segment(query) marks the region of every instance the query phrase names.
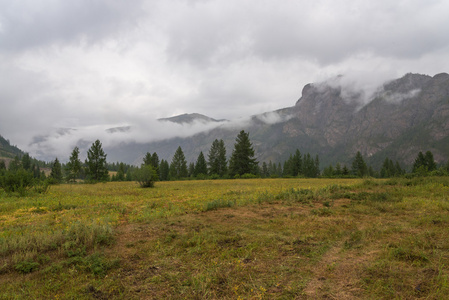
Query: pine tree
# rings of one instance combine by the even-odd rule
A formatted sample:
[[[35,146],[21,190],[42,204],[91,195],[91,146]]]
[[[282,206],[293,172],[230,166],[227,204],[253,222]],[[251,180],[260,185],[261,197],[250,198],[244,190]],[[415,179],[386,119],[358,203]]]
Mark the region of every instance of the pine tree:
[[[152,154],[149,152],[147,152],[144,157],[143,160],[144,164],[147,165],[151,165],[152,159]]]
[[[194,170],[195,177],[196,177],[201,174],[203,175],[207,175],[208,172],[207,167],[207,163],[204,156],[203,152],[200,152],[195,165],[195,172]]]
[[[281,163],[279,161],[277,169],[277,173],[278,177],[282,177],[283,171]]]
[[[66,171],[66,178],[68,182],[73,181],[73,182],[78,178],[82,168],[82,164],[79,158],[79,148],[75,147],[72,152],[68,162],[65,169]]]
[[[12,161],[10,161],[8,168],[9,171],[17,171],[22,168],[22,166],[21,161],[17,155],[16,155]]]
[[[255,153],[249,138],[249,134],[242,130],[238,135],[236,139],[236,143],[234,145],[234,149],[231,156],[230,163],[230,174],[231,176],[247,174],[256,174],[258,165],[257,161],[254,157]]]
[[[23,169],[29,171],[31,168],[31,158],[29,154],[27,153],[25,153],[22,157],[22,161],[21,159]]]
[[[394,176],[395,171],[394,168],[393,162],[387,157],[386,157],[383,163],[382,168],[380,173],[380,177],[383,178],[388,178]],[[393,169],[392,167],[393,165]]]
[[[156,152],[155,151],[152,155],[151,160],[151,164],[154,169],[158,175],[159,172],[159,167],[160,161],[159,163],[159,158]]]
[[[0,160],[0,172],[2,170],[6,170],[6,164],[4,160]]]
[[[184,153],[183,152],[181,147],[179,146],[176,151],[170,165],[170,169],[169,173],[170,179],[180,179],[188,176],[187,162],[186,162]]]
[[[262,166],[261,177],[264,178],[265,178],[269,177],[268,166],[265,161],[264,163],[263,161]]]
[[[106,156],[107,156],[103,151],[101,142],[97,139],[92,145],[90,149],[88,150],[86,163],[87,167],[87,173],[89,180],[94,182],[109,181],[109,176],[107,167]]]
[[[300,153],[299,149],[296,149],[295,153],[292,158],[290,169],[291,168],[292,177],[293,176],[297,176],[301,174],[305,175],[304,174],[303,169],[303,160],[301,152]]]
[[[424,156],[426,165],[429,172],[436,170],[437,168],[436,162],[434,161],[434,157],[431,151],[427,151]]]
[[[225,149],[224,141],[215,139],[212,144],[209,152],[208,157],[209,174],[211,175],[215,174],[220,176],[221,177],[222,177],[226,174],[227,170],[226,147]]]
[[[425,172],[427,171],[426,167],[427,168],[426,158],[425,158],[423,153],[420,151],[415,159],[413,166],[413,168],[412,172],[414,173],[418,171],[418,169],[426,169],[424,170]]]
[[[50,177],[52,178],[58,183],[62,182],[63,177],[62,174],[62,167],[58,159],[59,158],[56,158],[52,165]]]
[[[120,163],[118,169],[117,173],[115,177],[116,181],[125,181],[125,165],[124,163]]]
[[[161,181],[165,181],[169,180],[169,165],[167,161],[163,159],[162,159],[160,163],[159,173],[159,177]]]
[[[156,152],[155,151],[152,155],[150,152],[147,152],[143,159],[145,165],[148,165],[152,167],[155,171],[157,175],[157,178],[155,178],[156,181],[159,180],[159,158]]]
[[[352,172],[355,176],[359,177],[363,177],[367,175],[368,175],[368,168],[360,152],[358,151],[352,163]]]
[[[342,172],[341,165],[342,164],[338,163],[337,162],[334,173],[336,177],[337,176],[338,177],[342,175]]]

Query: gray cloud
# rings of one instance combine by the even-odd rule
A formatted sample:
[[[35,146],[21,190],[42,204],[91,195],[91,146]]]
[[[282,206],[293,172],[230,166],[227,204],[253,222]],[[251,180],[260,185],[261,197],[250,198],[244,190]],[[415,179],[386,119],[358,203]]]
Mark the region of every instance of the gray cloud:
[[[106,143],[142,141],[169,136],[174,132],[192,135],[198,128],[165,127],[153,120],[178,114],[197,112],[218,119],[245,120],[250,116],[294,105],[304,85],[310,82],[319,82],[343,74],[340,84],[345,87],[344,92],[364,91],[365,103],[382,83],[410,72],[432,75],[449,70],[449,39],[447,35],[449,2],[416,0],[404,2],[356,0],[337,2],[331,0],[278,2],[270,0],[237,1],[233,0],[176,0],[172,1],[142,0],[129,2],[100,0],[62,1],[0,0],[0,133],[23,149],[39,156],[62,154],[81,140],[104,138]],[[131,126],[132,130],[125,133],[104,134],[106,128]],[[59,128],[73,128],[70,134],[57,134]],[[276,121],[275,115],[265,121]]]
[[[111,34],[115,34],[124,30],[129,26],[135,25],[134,20],[140,16],[142,11],[140,7],[142,1],[133,1],[133,5],[119,1],[89,0],[71,1],[50,1],[46,0],[37,2],[30,0],[9,1],[5,0],[0,2],[1,7],[0,14],[0,48],[4,50],[16,51],[27,50],[33,47],[45,46],[54,43],[64,43],[71,42],[78,43],[83,39],[88,42],[97,43],[101,39]]]

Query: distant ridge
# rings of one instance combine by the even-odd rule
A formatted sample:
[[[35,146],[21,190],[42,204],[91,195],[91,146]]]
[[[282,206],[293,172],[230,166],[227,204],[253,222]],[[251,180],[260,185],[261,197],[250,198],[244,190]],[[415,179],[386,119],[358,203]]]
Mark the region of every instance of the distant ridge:
[[[215,119],[209,117],[198,113],[193,113],[189,114],[185,113],[187,114],[183,114],[167,118],[161,118],[157,120],[160,121],[166,121],[181,124],[191,124],[195,122],[209,123],[212,122],[223,122],[228,121],[223,119],[219,120]]]

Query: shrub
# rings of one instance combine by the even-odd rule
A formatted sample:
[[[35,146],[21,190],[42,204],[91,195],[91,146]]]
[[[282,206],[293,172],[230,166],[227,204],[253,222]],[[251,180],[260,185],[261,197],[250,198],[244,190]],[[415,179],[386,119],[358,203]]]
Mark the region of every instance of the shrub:
[[[6,171],[3,176],[0,177],[0,186],[9,194],[17,192],[21,196],[25,196],[28,190],[33,186],[34,182],[34,178],[33,174],[22,169],[15,171]]]
[[[139,183],[142,188],[145,188],[154,187],[154,184],[158,177],[156,171],[149,165],[142,165],[141,167],[136,169],[134,172],[134,176],[135,180]]]

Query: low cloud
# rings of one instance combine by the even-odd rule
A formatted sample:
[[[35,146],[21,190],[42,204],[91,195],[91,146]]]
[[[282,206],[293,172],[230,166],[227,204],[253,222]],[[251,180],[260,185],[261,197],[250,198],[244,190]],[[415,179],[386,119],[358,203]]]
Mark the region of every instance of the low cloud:
[[[48,161],[52,160],[56,157],[62,161],[67,161],[75,145],[81,149],[81,156],[84,160],[87,150],[96,139],[100,140],[104,148],[117,146],[121,144],[134,143],[146,143],[178,137],[183,138],[188,137],[201,132],[205,132],[224,124],[226,122],[211,122],[197,121],[187,124],[180,124],[172,122],[153,120],[131,124],[126,124],[120,125],[114,124],[106,125],[108,124],[71,128],[55,128],[45,135],[38,135],[33,137],[31,142],[27,148],[28,152],[33,156]]]
[[[383,98],[386,101],[390,103],[397,104],[401,103],[404,100],[412,98],[418,95],[421,91],[421,89],[413,89],[406,93],[398,93],[384,92],[379,94],[379,96]]]
[[[274,124],[283,122],[287,121],[293,117],[293,115],[285,115],[281,114],[278,112],[269,112],[265,113],[255,116],[255,118],[265,123],[266,124]]]

